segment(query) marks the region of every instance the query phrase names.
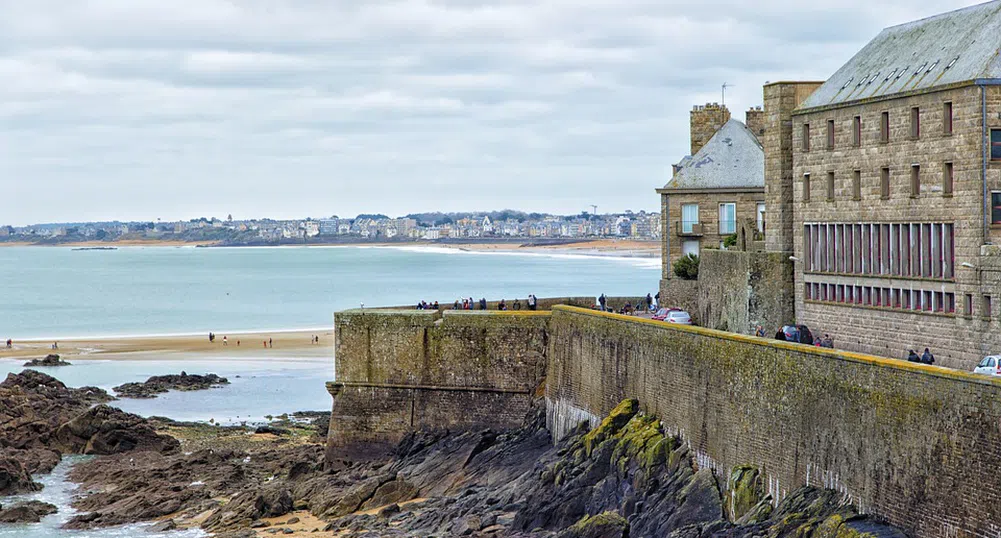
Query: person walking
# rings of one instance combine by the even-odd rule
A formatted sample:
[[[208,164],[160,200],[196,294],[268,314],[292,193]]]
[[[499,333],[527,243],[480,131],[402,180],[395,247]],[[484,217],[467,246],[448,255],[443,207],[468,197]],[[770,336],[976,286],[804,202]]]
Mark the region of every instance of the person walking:
[[[921,363],[925,364],[930,365],[934,364],[935,360],[934,359],[934,355],[930,352],[929,348],[926,347],[921,357]]]
[[[224,335],[223,340],[223,344],[224,346],[228,346],[228,337]]]
[[[269,336],[268,342],[268,346],[269,348],[273,348],[273,342],[271,338]]]
[[[487,303],[486,299],[481,297],[479,301],[480,310],[484,310],[483,311],[487,310]]]
[[[646,307],[647,311],[648,311],[652,310],[653,306],[653,298],[652,296],[649,292],[646,296]]]
[[[605,295],[606,294],[601,294],[598,300],[598,302],[600,306],[601,311],[605,312],[607,309],[606,304],[607,306],[607,299]]]

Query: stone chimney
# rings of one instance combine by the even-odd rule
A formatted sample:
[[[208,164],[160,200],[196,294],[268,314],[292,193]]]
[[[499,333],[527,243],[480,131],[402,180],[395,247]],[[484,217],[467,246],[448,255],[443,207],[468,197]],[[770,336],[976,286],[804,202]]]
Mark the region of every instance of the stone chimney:
[[[731,117],[730,113],[726,106],[715,103],[707,103],[706,105],[700,106],[694,106],[690,118],[690,123],[691,155],[695,155]]]
[[[758,142],[763,144],[763,136],[765,132],[765,114],[761,106],[753,107],[746,111],[745,116],[745,124],[750,131],[754,134],[758,141]]]

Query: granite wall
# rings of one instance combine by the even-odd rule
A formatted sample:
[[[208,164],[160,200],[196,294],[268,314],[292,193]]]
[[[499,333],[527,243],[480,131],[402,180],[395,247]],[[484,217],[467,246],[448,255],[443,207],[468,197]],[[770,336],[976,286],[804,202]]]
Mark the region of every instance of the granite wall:
[[[767,478],[768,492],[778,499],[804,483],[843,491],[862,511],[878,514],[918,537],[1000,536],[1001,509],[1001,381],[959,371],[691,327],[681,327],[569,307],[556,307],[549,322],[547,397],[549,427],[557,439],[582,420],[596,421],[625,397],[638,398],[645,411],[659,415],[667,429],[682,436],[693,448],[700,466],[712,468],[722,477],[737,465],[751,464],[760,467]]]

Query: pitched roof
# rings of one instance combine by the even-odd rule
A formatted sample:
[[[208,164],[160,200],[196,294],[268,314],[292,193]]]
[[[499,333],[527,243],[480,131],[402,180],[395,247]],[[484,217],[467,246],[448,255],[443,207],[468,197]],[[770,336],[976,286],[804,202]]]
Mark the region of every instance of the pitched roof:
[[[761,145],[751,131],[738,120],[730,119],[715,134],[672,178],[663,188],[668,189],[711,189],[734,188],[764,188],[764,153]]]
[[[847,103],[859,100],[986,78],[1001,78],[1001,60],[998,53],[1001,42],[1001,0],[990,2],[887,28],[871,41],[800,105],[800,109]]]

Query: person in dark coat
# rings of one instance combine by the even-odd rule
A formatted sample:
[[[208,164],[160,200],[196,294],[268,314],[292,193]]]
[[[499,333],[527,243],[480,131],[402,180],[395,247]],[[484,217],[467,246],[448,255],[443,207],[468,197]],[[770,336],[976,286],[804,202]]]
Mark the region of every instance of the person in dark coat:
[[[921,357],[921,363],[930,365],[934,363],[934,355],[930,352],[929,348],[925,348],[925,349]]]
[[[604,294],[601,294],[601,295],[598,300],[599,304],[601,308],[601,311],[606,311],[606,304],[607,300]]]
[[[775,336],[775,339],[781,341],[786,341],[786,336],[784,331],[780,328],[777,332]]]
[[[907,358],[908,362],[920,362],[920,358],[918,354],[917,354],[915,350],[911,349]]]

